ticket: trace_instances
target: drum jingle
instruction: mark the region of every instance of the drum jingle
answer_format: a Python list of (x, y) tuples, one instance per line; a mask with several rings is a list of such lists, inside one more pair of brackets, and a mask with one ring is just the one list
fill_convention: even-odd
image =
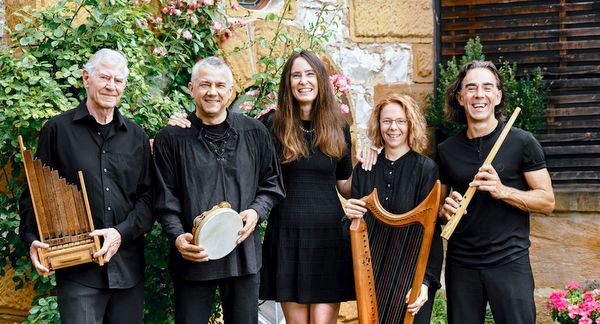
[(231, 209), (231, 205), (227, 202), (222, 202), (211, 209), (202, 213), (194, 219), (192, 233), (194, 237), (194, 243), (202, 247), (207, 253), (210, 261), (222, 258), (229, 254), (237, 246), (236, 241), (238, 238), (238, 232), (243, 228), (243, 223), (239, 214), (235, 210)]

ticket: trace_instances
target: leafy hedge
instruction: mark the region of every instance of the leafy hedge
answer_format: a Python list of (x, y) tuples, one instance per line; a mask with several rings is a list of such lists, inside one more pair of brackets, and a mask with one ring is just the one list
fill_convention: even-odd
[[(504, 115), (509, 117), (516, 107), (521, 107), (522, 111), (515, 122), (515, 126), (529, 131), (536, 135), (544, 125), (545, 106), (547, 102), (548, 87), (544, 85), (540, 68), (536, 69), (532, 75), (527, 75), (517, 78), (517, 63), (511, 63), (506, 62), (498, 68), (507, 91), (503, 94), (505, 102), (504, 109)], [(445, 94), (450, 84), (457, 76), (461, 66), (473, 60), (486, 60), (480, 40), (478, 37), (469, 40), (465, 46), (465, 53), (457, 63), (455, 56), (444, 65), (440, 63), (438, 84), (434, 95), (429, 95), (429, 109), (426, 116), (428, 123), (436, 128), (438, 135), (437, 141), (456, 134), (466, 126), (447, 121), (444, 116)]]

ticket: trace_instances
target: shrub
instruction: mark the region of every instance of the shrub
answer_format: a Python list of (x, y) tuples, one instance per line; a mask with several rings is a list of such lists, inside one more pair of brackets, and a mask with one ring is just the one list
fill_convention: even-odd
[[(503, 93), (505, 103), (504, 114), (508, 118), (516, 107), (521, 107), (521, 112), (514, 125), (537, 135), (544, 125), (544, 107), (547, 102), (548, 88), (544, 85), (540, 68), (535, 69), (533, 75), (525, 75), (519, 78), (516, 74), (517, 68), (517, 63), (511, 63), (506, 62), (498, 68), (505, 85), (506, 93)], [(444, 65), (440, 63), (438, 84), (434, 95), (428, 96), (429, 109), (426, 115), (427, 122), (439, 131), (438, 135), (442, 139), (456, 134), (466, 127), (465, 125), (457, 124), (446, 120), (444, 116), (445, 94), (450, 84), (457, 76), (461, 66), (473, 60), (486, 60), (480, 40), (477, 36), (475, 39), (470, 39), (465, 46), (465, 53), (458, 63), (455, 57)]]

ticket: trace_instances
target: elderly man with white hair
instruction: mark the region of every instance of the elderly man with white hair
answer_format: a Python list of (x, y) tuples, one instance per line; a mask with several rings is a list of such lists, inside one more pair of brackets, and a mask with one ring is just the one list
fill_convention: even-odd
[[(150, 230), (153, 223), (151, 194), (154, 166), (150, 152), (149, 140), (142, 128), (121, 115), (117, 107), (127, 83), (128, 70), (126, 58), (119, 52), (109, 49), (101, 49), (94, 54), (84, 67), (82, 76), (87, 98), (77, 107), (52, 118), (42, 127), (35, 157), (55, 170), (70, 183), (79, 184), (77, 172), (82, 169), (85, 182), (95, 230), (91, 235), (103, 238), (102, 248), (93, 255), (97, 257), (102, 255), (107, 263), (103, 267), (93, 262), (57, 270), (56, 275), (58, 304), (62, 323), (125, 323), (130, 324), (142, 322), (143, 311), (144, 233)], [(19, 231), (20, 238), (28, 248), (32, 264), (40, 275), (51, 271), (40, 263), (36, 248), (48, 248), (47, 244), (40, 242), (29, 191), (25, 190), (20, 200), (21, 221)]]

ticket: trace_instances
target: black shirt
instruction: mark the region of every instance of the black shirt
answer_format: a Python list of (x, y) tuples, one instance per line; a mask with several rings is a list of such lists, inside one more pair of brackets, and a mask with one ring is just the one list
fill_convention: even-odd
[(209, 280), (257, 273), (261, 265), (260, 238), (258, 228), (242, 243), (224, 258), (201, 263), (185, 261), (173, 244), (178, 235), (192, 232), (193, 221), (196, 216), (223, 201), (231, 203), (233, 209), (239, 212), (248, 209), (254, 209), (258, 214), (261, 221), (265, 219), (276, 202), (285, 196), (277, 157), (267, 129), (258, 121), (236, 113), (229, 111), (225, 121), (226, 130), (224, 134), (219, 135), (220, 131), (213, 129), (214, 133), (207, 135), (207, 126), (193, 113), (187, 117), (192, 123), (191, 128), (168, 127), (161, 130), (157, 136), (154, 144), (156, 164), (162, 179), (158, 189), (159, 197), (155, 204), (158, 218), (171, 242), (170, 267), (173, 274), (187, 280)]
[[(494, 267), (505, 264), (527, 254), (530, 245), (529, 236), (530, 224), (529, 213), (494, 198), (488, 192), (476, 191), (467, 209), (468, 213), (463, 216), (448, 243), (446, 262), (478, 268)], [(483, 163), (504, 127), (504, 123), (500, 121), (494, 131), (487, 135), (471, 139), (467, 138), (465, 131), (446, 140), (438, 146), (438, 161), (441, 182), (463, 195), (467, 192), (468, 186)], [(521, 190), (530, 190), (523, 173), (545, 168), (546, 164), (542, 147), (531, 133), (512, 127), (492, 163), (504, 185)]]
[[(434, 161), (429, 158), (411, 150), (395, 161), (388, 160), (385, 156), (385, 149), (379, 155), (376, 163), (370, 171), (365, 171), (359, 164), (355, 167), (352, 180), (352, 198), (361, 198), (371, 193), (373, 189), (377, 188), (379, 200), (384, 209), (395, 214), (403, 214), (413, 209), (426, 198), (439, 178), (438, 168)], [(442, 246), (440, 225), (436, 223), (436, 227), (432, 241), (424, 282), (431, 290), (439, 290), (442, 261)], [(374, 222), (374, 218), (369, 211), (365, 216), (365, 221)]]
[[(56, 171), (70, 183), (79, 185), (78, 171), (83, 171), (94, 227), (98, 229), (114, 227), (121, 234), (122, 242), (117, 254), (102, 267), (92, 263), (61, 269), (56, 272), (57, 276), (69, 279), (95, 288), (130, 288), (143, 279), (144, 264), (143, 247), (143, 234), (150, 230), (153, 223), (151, 200), (152, 181), (154, 168), (150, 153), (149, 139), (141, 127), (124, 117), (115, 108), (112, 125), (104, 136), (94, 118), (89, 113), (84, 100), (77, 108), (65, 112), (49, 120), (41, 130), (35, 157)], [(20, 238), (28, 248), (39, 236), (30, 198), (29, 190), (25, 190), (20, 200), (21, 221), (19, 231)]]

